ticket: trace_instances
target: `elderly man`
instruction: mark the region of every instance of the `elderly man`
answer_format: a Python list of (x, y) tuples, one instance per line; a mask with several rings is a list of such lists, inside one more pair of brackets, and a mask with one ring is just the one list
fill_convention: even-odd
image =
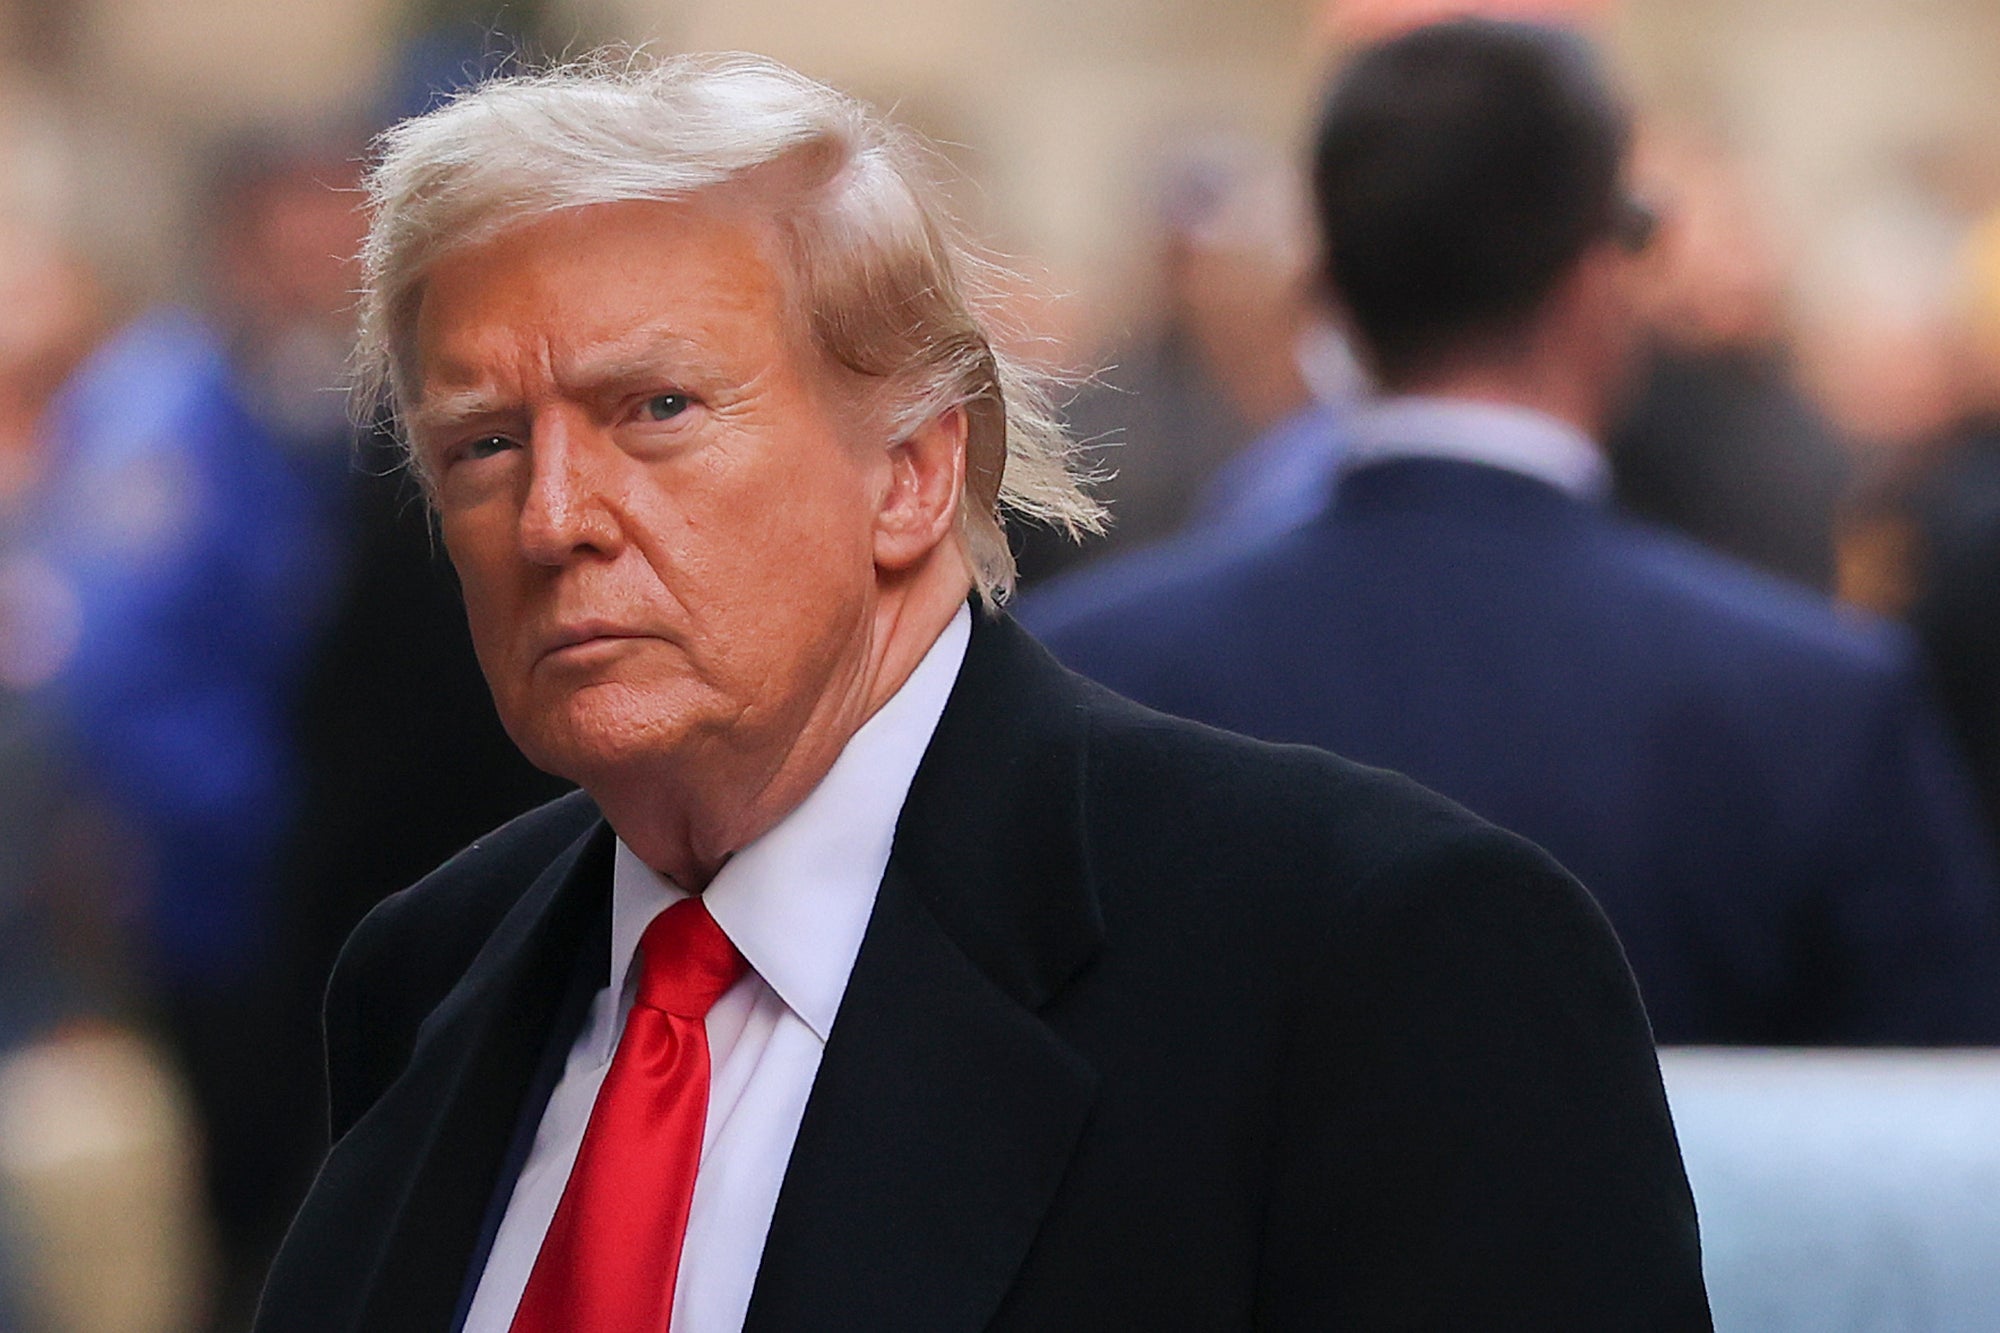
[(934, 207), (912, 147), (855, 102), (772, 64), (735, 57), (497, 82), (390, 133), (377, 175), (364, 348), (394, 396), (462, 581), (477, 648), (505, 724), (530, 758), (584, 787), (489, 836), (369, 917), (346, 947), (326, 1001), (335, 1145), (271, 1275), (258, 1327), (278, 1331), (758, 1329), (1705, 1328), (1694, 1219), (1642, 1014), (1614, 938), (1582, 890), (1538, 852), (1395, 777), (1166, 720), (1067, 675), (993, 607), (1010, 580), (1000, 509), (1091, 523), (1033, 380), (992, 345), (981, 316), (988, 273)]

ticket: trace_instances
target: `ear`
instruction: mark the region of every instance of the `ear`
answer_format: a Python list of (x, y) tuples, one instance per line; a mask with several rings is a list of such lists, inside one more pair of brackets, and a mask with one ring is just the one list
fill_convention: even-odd
[(960, 501), (965, 486), (968, 421), (963, 408), (954, 408), (927, 421), (888, 450), (889, 480), (878, 506), (875, 523), (874, 556), (877, 567), (887, 571), (904, 571), (916, 565), (955, 533)]

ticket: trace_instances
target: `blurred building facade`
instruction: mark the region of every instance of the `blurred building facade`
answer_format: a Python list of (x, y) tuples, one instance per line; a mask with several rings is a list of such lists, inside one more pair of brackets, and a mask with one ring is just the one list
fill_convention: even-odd
[[(1141, 262), (1127, 246), (1123, 222), (1151, 185), (1145, 149), (1176, 129), (1222, 127), (1293, 146), (1345, 11), (1395, 8), (1356, 0), (1273, 0), (1249, 6), (1218, 0), (856, 0), (808, 7), (767, 0), (550, 0), (506, 7), (420, 0), (0, 0), (0, 142), (56, 137), (81, 143), (99, 164), (77, 191), (143, 280), (170, 284), (192, 162), (188, 148), (229, 125), (347, 105), (387, 76), (396, 42), (437, 22), (492, 23), (487, 12), (531, 16), (540, 46), (570, 50), (610, 39), (674, 49), (754, 48), (896, 107), (903, 118), (947, 141), (981, 187), (974, 209), (1001, 244), (1046, 262), (1055, 287), (1074, 294), (1072, 324), (1115, 322)], [(1743, 155), (1774, 202), (1800, 259), (1800, 300), (1816, 310), (1923, 300), (1906, 279), (1926, 264), (1923, 216), (1938, 211), (1925, 163), (1964, 154), (2000, 111), (2000, 9), (1982, 0), (1628, 0), (1591, 6), (1646, 103), (1719, 135)], [(49, 169), (27, 164), (7, 190), (45, 191)]]

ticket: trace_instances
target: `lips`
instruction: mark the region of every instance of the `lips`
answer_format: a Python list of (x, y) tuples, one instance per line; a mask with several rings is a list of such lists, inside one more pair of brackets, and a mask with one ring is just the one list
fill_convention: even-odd
[(559, 627), (547, 640), (541, 654), (544, 659), (565, 655), (571, 655), (595, 645), (653, 637), (639, 630), (609, 623), (592, 621)]

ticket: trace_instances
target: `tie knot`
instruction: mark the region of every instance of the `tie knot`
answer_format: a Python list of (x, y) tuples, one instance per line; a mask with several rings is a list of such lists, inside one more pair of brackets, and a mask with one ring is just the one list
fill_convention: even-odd
[(641, 973), (636, 1003), (679, 1017), (694, 1019), (704, 1018), (711, 1007), (747, 969), (746, 962), (710, 914), (703, 901), (698, 896), (682, 899), (660, 912), (647, 927), (640, 940)]

